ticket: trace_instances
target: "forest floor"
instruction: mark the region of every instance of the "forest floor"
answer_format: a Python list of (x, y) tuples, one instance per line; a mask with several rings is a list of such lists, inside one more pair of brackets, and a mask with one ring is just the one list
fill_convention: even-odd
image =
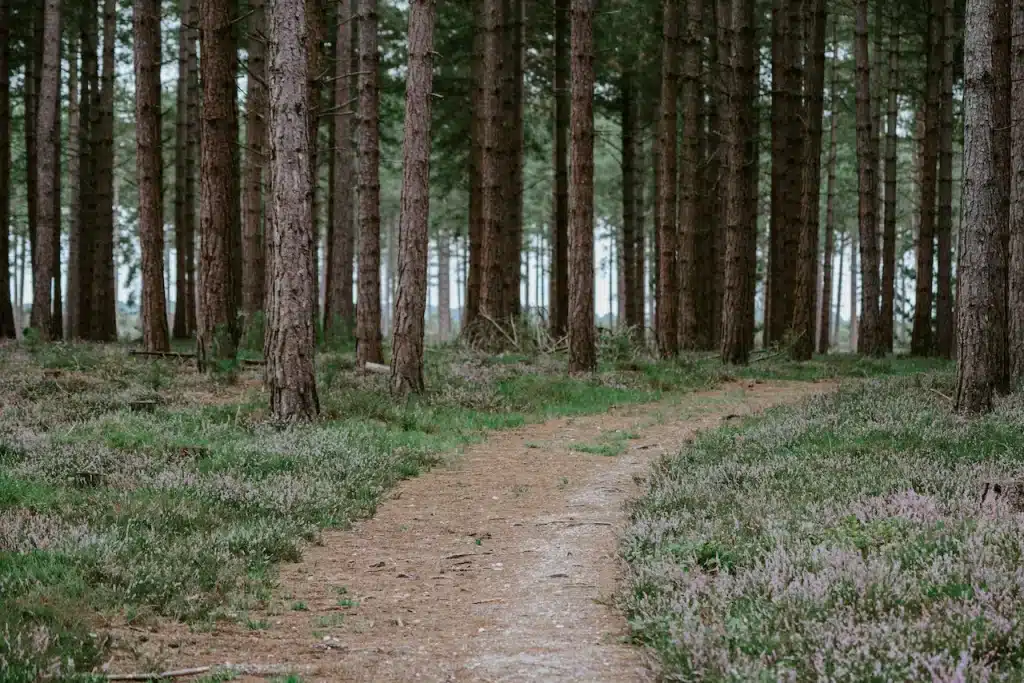
[[(28, 344), (0, 346), (0, 679), (14, 683), (48, 677), (89, 680), (106, 665), (152, 671), (200, 662), (221, 663), (241, 652), (274, 654), (279, 666), (345, 659), (387, 668), (415, 660), (404, 648), (420, 648), (419, 635), (392, 645), (368, 644), (383, 629), (387, 642), (435, 628), (438, 646), (462, 647), (471, 641), (437, 634), (457, 627), (500, 656), (501, 618), (513, 625), (534, 608), (533, 624), (563, 614), (539, 590), (583, 591), (579, 609), (597, 633), (624, 633), (612, 613), (589, 602), (596, 596), (611, 599), (616, 526), (634, 474), (642, 476), (653, 451), (676, 449), (696, 426), (712, 426), (721, 417), (774, 401), (823, 387), (775, 382), (916, 373), (935, 364), (898, 360), (868, 361), (845, 356), (799, 364), (765, 353), (748, 369), (726, 369), (708, 356), (690, 356), (671, 363), (651, 361), (620, 344), (603, 346), (601, 371), (591, 378), (569, 378), (559, 356), (483, 356), (452, 348), (428, 349), (427, 396), (396, 402), (387, 394), (386, 377), (355, 373), (350, 352), (324, 352), (317, 357), (322, 419), (314, 425), (282, 428), (269, 422), (258, 366), (226, 366), (211, 377), (198, 376), (188, 361), (131, 357), (122, 346)], [(430, 609), (466, 608), (489, 622), (432, 623)], [(558, 544), (585, 543), (595, 562), (558, 557)], [(514, 665), (499, 658), (475, 662), (481, 678), (494, 669)], [(558, 620), (542, 635), (581, 628), (585, 622)], [(287, 648), (301, 642), (306, 661), (272, 649), (277, 641)], [(640, 666), (611, 640), (616, 666)], [(538, 581), (537, 590), (524, 593), (519, 580)], [(429, 477), (398, 483), (440, 464)], [(530, 649), (529, 632), (518, 632), (524, 649)]]

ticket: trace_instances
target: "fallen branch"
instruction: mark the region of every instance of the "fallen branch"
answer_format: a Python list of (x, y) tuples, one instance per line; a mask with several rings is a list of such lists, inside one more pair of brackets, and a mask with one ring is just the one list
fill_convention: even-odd
[(491, 323), (513, 346), (517, 351), (520, 348), (518, 342), (503, 329), (493, 318), (486, 314), (480, 312), (480, 316)]
[[(150, 351), (131, 349), (133, 350), (129, 350), (129, 355), (134, 356), (167, 358), (182, 359), (196, 359), (196, 354), (192, 353), (172, 352)], [(265, 361), (252, 359), (238, 359), (238, 362), (244, 365), (257, 366), (265, 365)]]
[(385, 365), (371, 362), (366, 362), (364, 366), (365, 371), (374, 373), (379, 374), (390, 374), (391, 370), (390, 366)]
[(161, 673), (143, 673), (113, 674), (107, 675), (107, 680), (112, 681), (142, 681), (157, 680), (169, 678), (177, 678), (197, 675), (209, 672), (212, 667), (208, 666), (197, 667), (163, 672)]
[(954, 399), (942, 393), (937, 390), (927, 386), (927, 390), (939, 396), (944, 399), (948, 402), (952, 403)]
[(565, 524), (570, 527), (590, 525), (597, 526), (613, 526), (613, 524), (609, 522), (591, 521), (565, 520), (552, 520), (554, 521), (543, 522), (535, 524), (535, 526), (543, 526), (559, 524)]

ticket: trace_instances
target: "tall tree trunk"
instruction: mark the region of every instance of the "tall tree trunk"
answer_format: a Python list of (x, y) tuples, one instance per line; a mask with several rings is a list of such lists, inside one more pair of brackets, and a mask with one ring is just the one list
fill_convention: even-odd
[(98, 341), (113, 341), (117, 339), (116, 318), (116, 268), (114, 258), (115, 232), (114, 205), (114, 98), (116, 22), (116, 0), (103, 0), (103, 35), (102, 68), (97, 111), (98, 123), (94, 130), (96, 169), (96, 191), (95, 238), (93, 244), (93, 268), (91, 326), (91, 339)]
[(507, 187), (505, 191), (505, 238), (503, 313), (505, 319), (519, 317), (521, 310), (521, 257), (523, 241), (523, 191), (524, 137), (524, 65), (524, 0), (506, 0), (506, 19), (505, 23), (507, 64), (504, 70), (507, 75), (505, 90), (506, 110), (505, 125), (507, 129), (505, 154), (507, 158)]
[(185, 159), (185, 206), (184, 223), (186, 230), (184, 241), (185, 251), (186, 294), (185, 309), (187, 334), (190, 336), (198, 332), (198, 301), (196, 283), (195, 245), (197, 193), (196, 189), (198, 157), (201, 151), (200, 86), (197, 52), (199, 29), (199, 13), (198, 0), (182, 0), (186, 7), (189, 27), (186, 31), (187, 49), (187, 144)]
[(849, 299), (851, 308), (849, 338), (849, 351), (852, 353), (857, 351), (858, 347), (860, 328), (858, 312), (860, 301), (858, 293), (858, 276), (860, 273), (858, 265), (858, 253), (859, 241), (856, 235), (850, 236), (850, 295)]
[(68, 286), (65, 294), (66, 322), (64, 330), (66, 339), (73, 339), (78, 336), (80, 317), (78, 307), (80, 283), (76, 259), (80, 251), (82, 222), (81, 217), (81, 205), (79, 189), (81, 181), (80, 166), (80, 140), (81, 130), (78, 49), (79, 41), (77, 21), (69, 37), (68, 126), (68, 178), (70, 187), (69, 226), (69, 252), (67, 276)]
[(805, 0), (805, 13), (804, 22), (810, 39), (806, 54), (806, 80), (804, 86), (806, 100), (803, 113), (805, 159), (803, 163), (799, 230), (800, 235), (794, 297), (792, 353), (796, 360), (810, 360), (815, 347), (815, 314), (817, 310), (818, 255), (820, 216), (820, 168), (825, 60), (826, 11), (824, 0)]
[(997, 148), (1005, 141), (1000, 134), (997, 108), (1007, 105), (999, 87), (1010, 84), (1000, 71), (1007, 65), (1001, 51), (1001, 44), (1009, 41), (1009, 26), (1003, 23), (1002, 0), (969, 0), (966, 11), (964, 112), (965, 116), (964, 218), (960, 249), (957, 318), (957, 349), (958, 367), (953, 409), (964, 414), (990, 411), (994, 392), (1000, 389), (1006, 333), (1005, 321), (999, 313), (1005, 307), (1006, 283), (1002, 264), (1006, 258), (1002, 212), (1006, 183), (1000, 173), (1001, 152)]
[(359, 158), (358, 199), (359, 253), (357, 325), (357, 361), (361, 367), (368, 362), (380, 363), (383, 359), (381, 344), (381, 311), (380, 254), (379, 103), (378, 81), (379, 59), (377, 43), (377, 0), (358, 0), (359, 5), (358, 148)]
[(839, 245), (839, 262), (837, 272), (837, 280), (835, 304), (832, 329), (831, 330), (831, 346), (838, 346), (838, 334), (841, 315), (840, 316), (842, 302), (843, 292), (844, 260), (847, 240), (844, 233)]
[(753, 0), (733, 0), (719, 3), (719, 25), (725, 28), (727, 44), (720, 47), (719, 55), (727, 55), (728, 66), (722, 70), (728, 90), (723, 129), (726, 165), (725, 203), (726, 236), (721, 355), (723, 363), (747, 364), (753, 341), (750, 331), (753, 323), (753, 274), (750, 267), (756, 248), (756, 224), (751, 219), (751, 173), (748, 167), (754, 147), (751, 143), (756, 133), (754, 116), (755, 96), (754, 86), (756, 37)]
[(35, 265), (38, 254), (37, 241), (38, 209), (38, 105), (42, 63), (44, 47), (44, 2), (38, 2), (29, 13), (30, 30), (25, 61), (23, 86), (24, 104), (24, 139), (26, 159), (26, 193), (27, 227), (34, 278)]
[(352, 95), (350, 68), (353, 42), (354, 18), (351, 11), (351, 2), (343, 2), (340, 7), (335, 42), (336, 59), (334, 89), (334, 185), (332, 189), (333, 217), (327, 279), (328, 285), (324, 333), (342, 339), (350, 338), (355, 328), (355, 310), (353, 304), (353, 285), (355, 236), (353, 180), (354, 170), (353, 141), (351, 121), (352, 109), (350, 102)]
[(401, 197), (400, 240), (398, 260), (399, 279), (393, 333), (393, 349), (391, 371), (391, 389), (394, 394), (421, 393), (424, 389), (423, 365), (424, 345), (424, 318), (428, 286), (430, 138), (433, 38), (435, 15), (434, 0), (414, 0), (410, 5), (408, 36), (408, 66), (403, 147), (403, 176)]
[(998, 306), (989, 318), (994, 334), (992, 347), (995, 390), (1002, 394), (1010, 393), (1010, 370), (1008, 308), (1011, 160), (1011, 130), (1013, 121), (1011, 115), (1011, 15), (1010, 2), (1004, 0), (997, 3), (993, 24), (992, 68), (994, 73), (993, 92), (993, 161), (998, 192), (998, 201), (996, 205), (997, 224), (999, 228), (999, 246), (996, 278), (993, 286), (997, 294)]
[(265, 148), (267, 137), (267, 113), (265, 37), (266, 18), (263, 0), (250, 0), (247, 79), (246, 128), (244, 199), (242, 217), (242, 312), (246, 325), (251, 324), (255, 315), (263, 310), (265, 287), (265, 262), (263, 207), (263, 166), (266, 162)]
[[(642, 225), (638, 226), (637, 171), (638, 152), (637, 145), (643, 143), (638, 139), (636, 117), (637, 111), (634, 81), (636, 74), (630, 69), (625, 69), (622, 75), (621, 112), (623, 232), (621, 281), (622, 285), (621, 307), (624, 325), (642, 334), (642, 316), (643, 294), (635, 275), (638, 257), (636, 249), (638, 232), (642, 232)], [(638, 309), (640, 314), (638, 323)]]
[(321, 124), (320, 107), (322, 100), (323, 45), (326, 35), (324, 8), (324, 0), (305, 0), (306, 23), (307, 27), (306, 53), (308, 62), (307, 73), (307, 85), (309, 90), (307, 115), (309, 122), (307, 131), (310, 138), (310, 163), (309, 170), (311, 178), (312, 204), (314, 281), (319, 284), (314, 288), (313, 313), (315, 325), (320, 318), (320, 252), (323, 198), (320, 185), (321, 171), (324, 156), (320, 147), (320, 132)]
[(571, 72), (569, 223), (569, 236), (571, 241), (569, 303), (569, 373), (593, 372), (597, 366), (594, 300), (593, 240), (594, 222), (594, 134), (593, 95), (595, 82), (593, 21), (595, 9), (593, 0), (571, 0), (570, 10), (571, 42)]
[(726, 88), (721, 76), (721, 58), (729, 59), (719, 49), (721, 38), (716, 3), (706, 2), (708, 35), (708, 60), (707, 143), (704, 179), (708, 251), (709, 268), (710, 310), (708, 350), (719, 349), (721, 342), (725, 234), (723, 222), (723, 201), (724, 179), (722, 174), (723, 156), (722, 116), (726, 100)]
[(168, 326), (164, 285), (164, 243), (161, 124), (161, 90), (160, 69), (161, 61), (160, 0), (135, 0), (133, 14), (134, 44), (134, 61), (136, 85), (135, 109), (136, 119), (137, 165), (139, 200), (139, 223), (142, 265), (141, 323), (144, 349), (148, 351), (169, 351)]
[[(1018, 121), (1012, 128), (1011, 214), (1010, 221), (1008, 299), (1009, 352), (1012, 377), (1017, 380), (1024, 376), (1024, 126)], [(1015, 112), (1024, 111), (1024, 3), (1016, 2), (1013, 7), (1012, 24), (1012, 107)], [(961, 246), (960, 264), (964, 260)], [(962, 291), (963, 283), (962, 278), (958, 291)], [(964, 305), (960, 298), (960, 306)]]
[(186, 158), (188, 142), (188, 75), (187, 71), (188, 49), (188, 17), (190, 0), (183, 0), (181, 8), (181, 23), (178, 33), (178, 67), (175, 133), (174, 220), (175, 256), (175, 301), (173, 322), (171, 333), (174, 339), (186, 339), (190, 335), (187, 329), (186, 314), (188, 291), (187, 283), (186, 238), (187, 229), (185, 225), (186, 199), (185, 185), (186, 181)]
[(313, 306), (316, 289), (314, 270), (312, 200), (308, 127), (309, 92), (306, 82), (306, 23), (300, 0), (269, 0), (269, 93), (271, 164), (271, 218), (268, 222), (268, 256), (270, 268), (270, 286), (268, 290), (268, 321), (263, 353), (267, 361), (266, 378), (273, 417), (280, 421), (310, 421), (318, 414), (319, 408), (315, 377), (315, 335)]
[(886, 351), (892, 352), (894, 343), (894, 306), (896, 255), (896, 219), (897, 141), (899, 74), (899, 43), (900, 39), (899, 26), (894, 20), (891, 30), (889, 46), (889, 65), (885, 149), (884, 210), (882, 268), (882, 292), (880, 322), (881, 341)]
[(72, 234), (71, 253), (69, 259), (72, 287), (70, 304), (72, 313), (70, 334), (72, 338), (89, 339), (92, 335), (92, 321), (95, 317), (96, 307), (93, 294), (96, 231), (97, 207), (96, 158), (99, 97), (97, 75), (97, 31), (96, 0), (91, 0), (83, 6), (80, 29), (82, 52), (78, 147), (79, 183), (72, 189), (77, 195), (79, 214), (76, 230)]
[(37, 229), (33, 275), (33, 302), (31, 324), (44, 340), (49, 340), (53, 332), (52, 309), (53, 274), (57, 246), (54, 242), (54, 236), (58, 231), (59, 219), (52, 199), (55, 192), (55, 171), (56, 151), (60, 143), (60, 131), (55, 125), (55, 112), (59, 106), (60, 80), (60, 0), (46, 0), (43, 25), (43, 57), (37, 113)]
[(474, 2), (473, 7), (474, 33), (471, 72), (471, 109), (470, 132), (468, 234), (468, 257), (466, 283), (466, 306), (461, 318), (461, 327), (464, 331), (479, 314), (483, 272), (483, 196), (482, 173), (484, 138), (486, 130), (486, 85), (484, 80), (485, 28), (485, 2)]
[[(56, 218), (53, 222), (53, 299), (51, 315), (51, 331), (53, 340), (64, 340), (64, 311), (63, 307), (61, 257), (62, 248), (61, 201), (62, 196), (61, 139), (62, 120), (60, 86), (58, 85), (57, 105), (53, 112), (53, 126), (57, 140), (53, 150), (53, 192), (50, 199), (53, 214)], [(62, 41), (59, 33), (57, 61), (59, 71), (61, 67), (61, 57)]]
[(880, 343), (879, 324), (879, 288), (877, 224), (877, 146), (874, 138), (870, 91), (870, 71), (868, 49), (868, 0), (855, 0), (855, 38), (854, 45), (856, 68), (856, 102), (858, 174), (858, 216), (861, 252), (862, 308), (861, 336), (858, 350), (868, 355), (884, 355), (884, 345)]
[(11, 149), (10, 104), (10, 26), (11, 11), (9, 0), (0, 0), (0, 274), (3, 278), (0, 282), (0, 338), (16, 338), (17, 331), (11, 292), (11, 284), (9, 255), (10, 251), (10, 171)]
[(938, 153), (940, 109), (940, 91), (942, 48), (942, 36), (941, 15), (944, 8), (944, 0), (932, 0), (930, 5), (927, 37), (926, 94), (924, 105), (925, 123), (921, 178), (922, 182), (920, 197), (921, 203), (917, 258), (916, 299), (911, 344), (911, 353), (919, 356), (928, 355), (932, 350), (933, 267), (936, 205), (936, 166)]
[(792, 328), (800, 230), (801, 180), (801, 166), (805, 161), (801, 132), (801, 88), (803, 79), (799, 47), (803, 29), (800, 11), (801, 0), (772, 0), (772, 50), (771, 182), (771, 203), (767, 284), (766, 288), (764, 337), (765, 345), (784, 342), (787, 334)]
[[(833, 52), (829, 90), (830, 94), (830, 140), (827, 173), (825, 247), (822, 262), (823, 273), (822, 282), (822, 297), (820, 301), (820, 320), (817, 350), (819, 354), (828, 353), (834, 337), (832, 330), (832, 294), (833, 264), (835, 248), (835, 204), (836, 184), (838, 101), (836, 71), (837, 20), (834, 14), (832, 22)], [(842, 278), (842, 246), (840, 252), (840, 263), (838, 274), (840, 285)], [(841, 301), (841, 291), (837, 300)]]
[(658, 212), (660, 217), (658, 255), (659, 286), (656, 300), (657, 320), (656, 328), (659, 350), (663, 358), (678, 354), (678, 300), (676, 271), (677, 213), (677, 119), (680, 6), (680, 0), (663, 0), (662, 77), (658, 140), (660, 165), (658, 193)]
[[(508, 170), (503, 163), (506, 130), (503, 121), (502, 99), (503, 91), (504, 26), (507, 19), (503, 10), (503, 0), (485, 0), (486, 20), (484, 63), (486, 125), (482, 161), (482, 207), (483, 221), (482, 244), (483, 279), (481, 286), (481, 312), (495, 321), (504, 322), (505, 269), (503, 261), (507, 238), (502, 231), (507, 228), (504, 195)], [(484, 325), (481, 329), (492, 331), (490, 325)]]
[(552, 235), (552, 249), (553, 253), (550, 295), (551, 327), (553, 336), (560, 337), (567, 332), (569, 302), (568, 287), (569, 276), (568, 269), (569, 182), (568, 151), (570, 116), (569, 78), (570, 74), (569, 49), (570, 24), (569, 20), (570, 0), (555, 0), (554, 49), (555, 53), (554, 94), (554, 215)]
[(231, 263), (237, 196), (232, 194), (233, 148), (238, 144), (233, 111), (236, 88), (234, 68), (236, 57), (229, 0), (200, 0), (202, 99), (200, 233), (201, 237), (199, 324), (197, 343), (199, 365), (202, 370), (213, 370), (216, 361), (235, 358), (237, 340), (234, 298), (233, 268)]
[(953, 24), (953, 13), (952, 0), (944, 0), (945, 5), (943, 9), (942, 72), (939, 115), (939, 146), (938, 169), (939, 174), (937, 236), (938, 262), (936, 308), (936, 329), (935, 352), (941, 357), (951, 359), (954, 345), (953, 322), (952, 263), (952, 221), (953, 163), (953, 130), (954, 124), (953, 101), (954, 59), (953, 55), (955, 39)]
[(440, 234), (437, 239), (438, 251), (438, 285), (439, 337), (442, 344), (450, 339), (452, 330), (451, 311), (451, 291), (450, 278), (452, 238), (446, 234)]
[(701, 47), (703, 39), (703, 0), (687, 0), (685, 31), (683, 39), (682, 70), (682, 125), (681, 166), (679, 170), (678, 284), (679, 294), (678, 325), (678, 346), (686, 351), (700, 348), (698, 323), (700, 306), (697, 274), (698, 252), (697, 234), (700, 229), (701, 217), (699, 212), (698, 179), (701, 164), (700, 151), (701, 102), (703, 95), (701, 84)]

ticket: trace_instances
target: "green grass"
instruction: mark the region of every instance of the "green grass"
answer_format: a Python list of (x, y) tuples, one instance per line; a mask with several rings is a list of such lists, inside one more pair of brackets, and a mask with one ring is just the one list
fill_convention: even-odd
[(711, 386), (737, 375), (798, 378), (899, 371), (905, 363), (882, 368), (852, 360), (819, 361), (806, 365), (767, 359), (750, 370), (724, 369), (706, 355), (666, 363), (612, 355), (592, 378), (568, 378), (561, 357), (512, 355), (492, 358), (447, 348), (428, 351), (427, 395), (397, 402), (388, 394), (386, 377), (356, 375), (351, 352), (330, 352), (318, 356), (318, 382), (323, 418), (314, 425), (280, 428), (269, 421), (258, 369), (240, 365), (208, 378), (197, 375), (188, 361), (142, 359), (128, 356), (120, 346), (30, 344), (0, 347), (0, 679), (29, 682), (58, 665), (65, 680), (84, 679), (101, 661), (107, 642), (98, 626), (98, 615), (141, 622), (159, 615), (198, 623), (227, 617), (246, 622), (246, 610), (268, 599), (278, 562), (299, 560), (303, 546), (323, 528), (340, 527), (373, 514), (382, 494), (403, 478), (420, 474), (442, 455), (481, 438), (487, 430), (513, 427), (557, 416), (601, 412), (614, 405), (648, 402)]
[(1024, 471), (1024, 403), (1019, 396), (1004, 399), (993, 415), (972, 421), (952, 416), (945, 396), (952, 395), (952, 375), (940, 373), (846, 385), (836, 396), (814, 400), (703, 435), (681, 453), (656, 464), (646, 495), (634, 504), (622, 551), (631, 569), (623, 600), (636, 640), (653, 648), (662, 659), (665, 680), (736, 681), (815, 680), (859, 681), (910, 680), (1024, 680), (1024, 598), (1021, 593), (1021, 515), (1004, 506), (980, 508), (982, 481), (1018, 479)]

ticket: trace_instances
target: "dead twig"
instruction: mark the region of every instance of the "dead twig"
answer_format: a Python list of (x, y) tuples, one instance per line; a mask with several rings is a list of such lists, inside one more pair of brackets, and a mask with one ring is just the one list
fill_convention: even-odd
[(390, 374), (391, 370), (390, 366), (385, 365), (371, 362), (366, 362), (364, 366), (364, 371), (379, 374)]
[(927, 389), (931, 392), (946, 400), (948, 402), (952, 403), (954, 399), (942, 393), (935, 389), (928, 387)]
[(197, 667), (168, 671), (160, 673), (140, 673), (118, 674), (111, 674), (107, 675), (107, 680), (112, 681), (144, 681), (193, 676), (209, 672), (212, 667), (208, 666)]

